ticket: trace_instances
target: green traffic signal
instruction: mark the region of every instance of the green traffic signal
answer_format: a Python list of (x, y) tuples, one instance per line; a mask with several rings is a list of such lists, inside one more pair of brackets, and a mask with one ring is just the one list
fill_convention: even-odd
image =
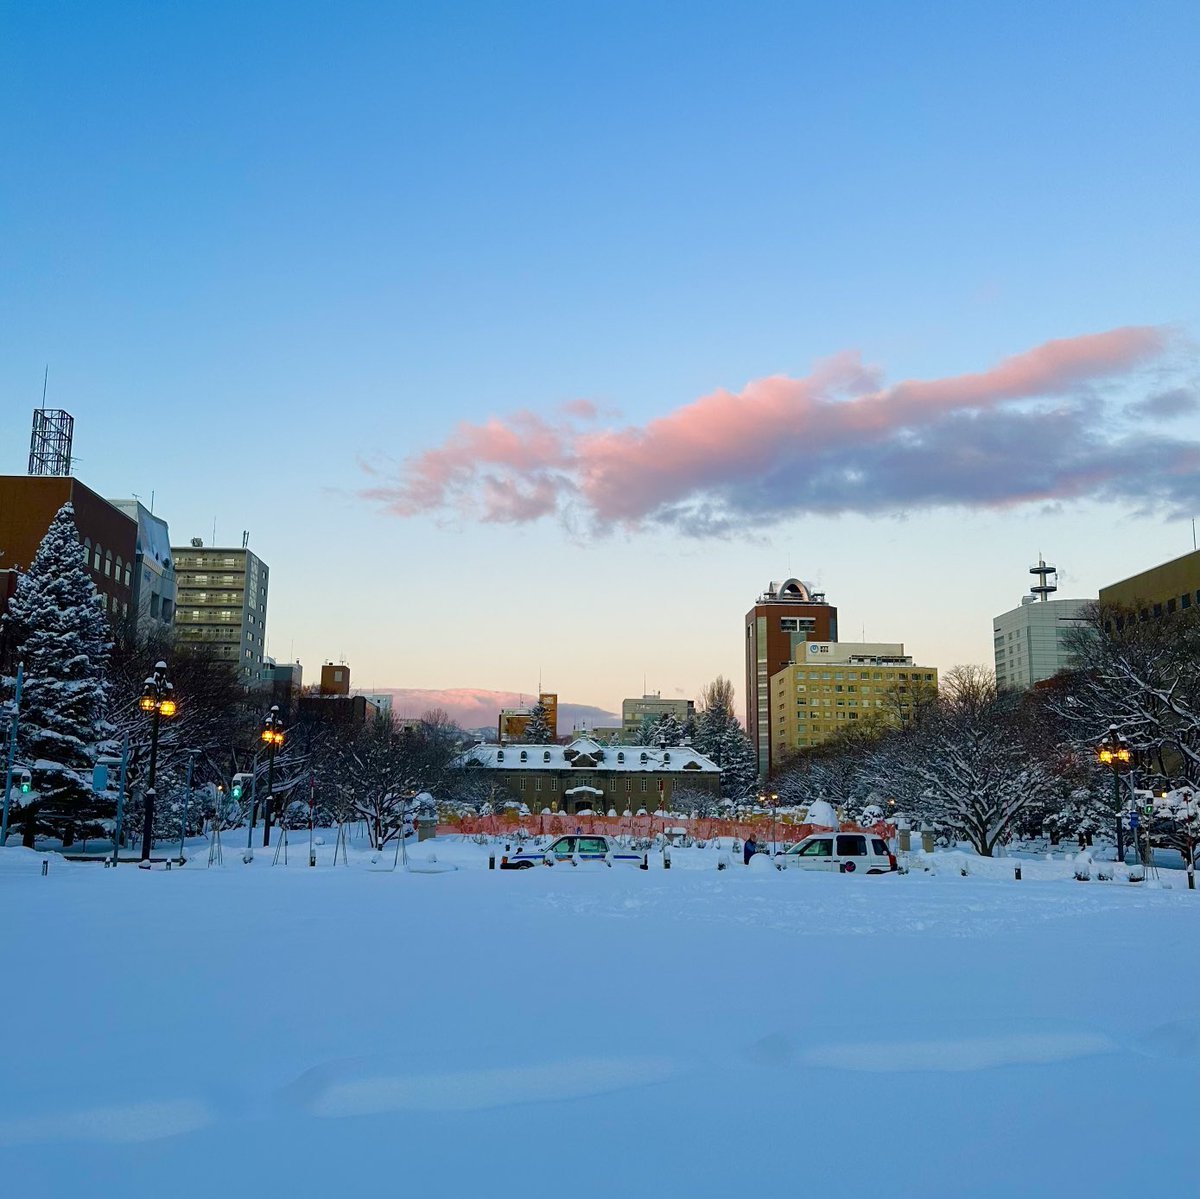
[(21, 775), (20, 786), (20, 792), (23, 794), (28, 794), (31, 790), (31, 777), (27, 772)]
[(242, 796), (243, 790), (241, 783), (237, 784), (234, 784), (232, 788), (232, 798), (236, 800), (240, 800)]

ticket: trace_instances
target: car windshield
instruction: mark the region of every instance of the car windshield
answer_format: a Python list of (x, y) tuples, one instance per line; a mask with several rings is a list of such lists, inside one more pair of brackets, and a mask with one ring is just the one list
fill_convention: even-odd
[(550, 846), (549, 851), (557, 855), (564, 855), (574, 853), (575, 837), (561, 837)]

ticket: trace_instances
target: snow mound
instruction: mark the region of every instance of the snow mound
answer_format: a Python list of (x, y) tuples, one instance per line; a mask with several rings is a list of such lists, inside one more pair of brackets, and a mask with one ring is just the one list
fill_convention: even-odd
[(830, 803), (824, 800), (817, 800), (809, 806), (806, 820), (808, 824), (823, 828), (840, 829), (840, 823), (835, 810)]

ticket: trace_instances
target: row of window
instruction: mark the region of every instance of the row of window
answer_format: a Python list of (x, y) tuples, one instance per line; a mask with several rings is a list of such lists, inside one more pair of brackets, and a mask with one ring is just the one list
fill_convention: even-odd
[[(627, 794), (632, 792), (632, 779), (627, 778), (623, 780), (609, 780), (607, 790), (614, 794), (623, 789)], [(536, 776), (532, 779), (533, 785), (532, 791), (539, 792), (543, 791), (543, 780), (547, 783), (546, 791), (557, 792), (558, 788), (557, 780), (552, 778), (544, 779)], [(529, 776), (522, 776), (516, 779), (512, 776), (505, 776), (505, 782), (510, 787), (516, 785), (521, 792), (527, 792), (529, 780)], [(650, 790), (649, 779), (644, 777), (639, 780), (639, 793), (646, 793)]]
[[(1159, 602), (1147, 607), (1140, 608), (1138, 612), (1138, 619), (1143, 622), (1148, 620), (1152, 617), (1158, 618), (1164, 615), (1172, 615), (1179, 611), (1190, 610), (1194, 605), (1200, 609), (1200, 589), (1193, 594), (1189, 592), (1177, 597), (1170, 598), (1164, 603)], [(1116, 618), (1116, 626), (1118, 630), (1122, 630), (1127, 622), (1124, 616)]]
[[(519, 760), (522, 764), (528, 761), (528, 750), (522, 749), (519, 753)], [(625, 764), (625, 751), (619, 751), (616, 756), (617, 764)], [(502, 763), (505, 759), (505, 750), (497, 750), (496, 761)], [(669, 764), (671, 760), (670, 752), (664, 752), (660, 760), (665, 764)], [(551, 751), (546, 749), (543, 753), (543, 762), (551, 762)], [(649, 755), (643, 750), (639, 759), (642, 764), (648, 763)]]
[(886, 678), (904, 681), (917, 681), (934, 682), (934, 672), (907, 671), (890, 672), (885, 676), (882, 671), (869, 672), (865, 671), (796, 670), (795, 679), (846, 681), (882, 681)]
[(107, 577), (112, 577), (126, 588), (131, 587), (131, 564), (122, 560), (118, 554), (115, 558), (112, 551), (103, 549), (100, 543), (93, 544), (89, 538), (84, 538), (82, 545), (85, 565), (89, 566), (92, 570)]

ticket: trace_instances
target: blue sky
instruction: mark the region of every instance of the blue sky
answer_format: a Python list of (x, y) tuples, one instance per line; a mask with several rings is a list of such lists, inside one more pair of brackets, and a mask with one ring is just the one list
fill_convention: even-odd
[[(1104, 394), (1134, 400), (1164, 386), (1195, 388), (1191, 342), (1200, 327), (1197, 123), (1200, 13), (1194, 4), (926, 5), (658, 4), (65, 4), (1, 5), (0, 96), (7, 178), (0, 192), (0, 470), (23, 470), (29, 416), (50, 363), (50, 402), (76, 414), (80, 478), (107, 494), (154, 494), (175, 535), (250, 541), (272, 567), (271, 652), (306, 662), (345, 655), (360, 682), (383, 686), (533, 689), (538, 673), (565, 698), (611, 707), (642, 684), (688, 695), (719, 671), (741, 680), (741, 615), (768, 579), (793, 572), (821, 583), (841, 609), (843, 633), (904, 642), (926, 663), (988, 660), (991, 615), (1016, 603), (1039, 549), (1058, 560), (1066, 593), (1082, 593), (1192, 547), (1181, 505), (1075, 498), (1059, 503), (921, 506), (898, 515), (790, 513), (720, 538), (695, 538), (660, 523), (596, 533), (570, 517), (488, 525), (461, 507), (398, 518), (362, 498), (364, 460), (388, 467), (444, 443), (456, 426), (586, 398), (637, 429), (714, 391), (776, 374), (802, 377), (827, 356), (852, 348), (892, 382), (976, 373), (1043, 343), (1135, 325), (1172, 329), (1171, 361), (1103, 382)], [(1171, 435), (1198, 440), (1200, 423), (1192, 410), (1171, 421)]]

